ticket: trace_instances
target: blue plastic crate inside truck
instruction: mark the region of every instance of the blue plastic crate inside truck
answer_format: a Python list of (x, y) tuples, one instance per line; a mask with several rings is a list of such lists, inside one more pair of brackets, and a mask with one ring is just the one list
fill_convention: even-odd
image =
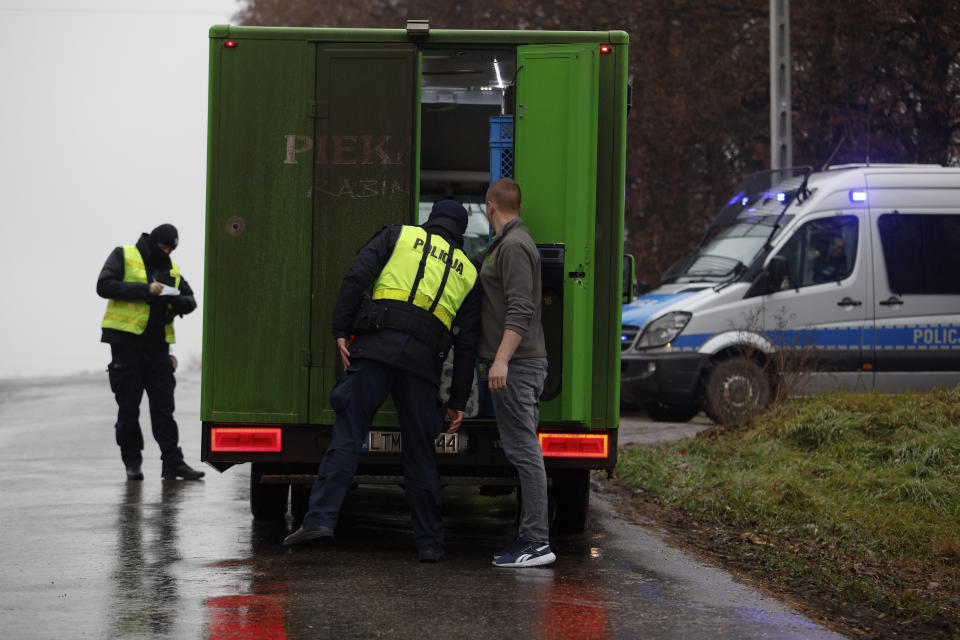
[(513, 116), (490, 116), (490, 181), (492, 182), (503, 177), (513, 177), (514, 153), (513, 145), (514, 125)]
[(490, 138), (488, 142), (498, 144), (508, 144), (512, 146), (514, 137), (514, 123), (513, 116), (492, 116), (489, 118), (490, 126)]

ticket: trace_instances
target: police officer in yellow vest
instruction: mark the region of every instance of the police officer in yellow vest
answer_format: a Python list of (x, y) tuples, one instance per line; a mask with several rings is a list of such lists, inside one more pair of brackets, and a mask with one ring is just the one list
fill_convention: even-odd
[(171, 224), (162, 224), (149, 234), (143, 233), (135, 245), (116, 247), (106, 260), (97, 282), (97, 293), (108, 301), (102, 324), (102, 342), (110, 344), (112, 358), (108, 368), (109, 381), (118, 406), (118, 415), (115, 425), (116, 441), (120, 448), (128, 481), (142, 480), (142, 451), (144, 443), (139, 421), (139, 409), (144, 390), (148, 396), (152, 430), (161, 451), (163, 477), (196, 480), (205, 474), (186, 465), (178, 441), (178, 428), (174, 418), (174, 374), (169, 355), (169, 345), (175, 341), (173, 322), (175, 316), (192, 312), (197, 307), (192, 290), (169, 255), (178, 244), (177, 229)]
[[(421, 227), (396, 225), (382, 229), (358, 251), (343, 281), (334, 311), (333, 332), (346, 373), (331, 392), (331, 405), (337, 413), (331, 443), (319, 467), (302, 526), (283, 541), (286, 546), (317, 540), (332, 539), (342, 502), (353, 479), (372, 419), (388, 394), (392, 396), (400, 422), (405, 491), (411, 511), (414, 539), (421, 562), (437, 562), (443, 555), (443, 531), (440, 510), (441, 487), (435, 459), (434, 440), (444, 429), (443, 419), (449, 420), (449, 432), (459, 428), (472, 384), (480, 326), (480, 296), (476, 284), (477, 270), (461, 249), (469, 215), (461, 204), (452, 199), (435, 202), (428, 220)], [(438, 395), (443, 360), (453, 347), (453, 375), (449, 399), (444, 407)]]

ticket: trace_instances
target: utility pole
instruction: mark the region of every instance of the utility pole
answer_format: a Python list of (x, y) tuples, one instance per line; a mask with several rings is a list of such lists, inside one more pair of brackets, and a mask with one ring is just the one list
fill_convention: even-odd
[(770, 32), (770, 124), (771, 146), (771, 169), (786, 168), (792, 166), (791, 81), (789, 10), (789, 0), (770, 0), (769, 28)]

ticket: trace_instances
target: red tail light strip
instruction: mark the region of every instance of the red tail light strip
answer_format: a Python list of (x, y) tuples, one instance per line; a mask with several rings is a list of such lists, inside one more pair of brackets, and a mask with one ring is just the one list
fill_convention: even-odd
[(545, 457), (576, 458), (607, 458), (609, 450), (609, 436), (605, 434), (587, 434), (579, 433), (575, 434), (561, 433), (539, 433), (539, 441)]
[(211, 432), (211, 451), (218, 452), (282, 452), (282, 430), (278, 427), (274, 428), (258, 427), (254, 428), (244, 427), (212, 427)]

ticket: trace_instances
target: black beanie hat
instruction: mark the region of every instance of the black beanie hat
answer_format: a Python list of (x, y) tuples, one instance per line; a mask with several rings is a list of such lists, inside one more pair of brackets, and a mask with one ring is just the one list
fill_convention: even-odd
[(150, 235), (151, 240), (156, 243), (161, 243), (169, 246), (171, 250), (176, 248), (178, 243), (178, 233), (176, 228), (171, 224), (163, 224), (153, 229)]
[(468, 214), (466, 210), (457, 200), (447, 199), (437, 201), (433, 206), (430, 215), (428, 219), (428, 223), (437, 221), (442, 218), (449, 219), (455, 223), (453, 226), (456, 233), (461, 236), (465, 233), (468, 223)]

